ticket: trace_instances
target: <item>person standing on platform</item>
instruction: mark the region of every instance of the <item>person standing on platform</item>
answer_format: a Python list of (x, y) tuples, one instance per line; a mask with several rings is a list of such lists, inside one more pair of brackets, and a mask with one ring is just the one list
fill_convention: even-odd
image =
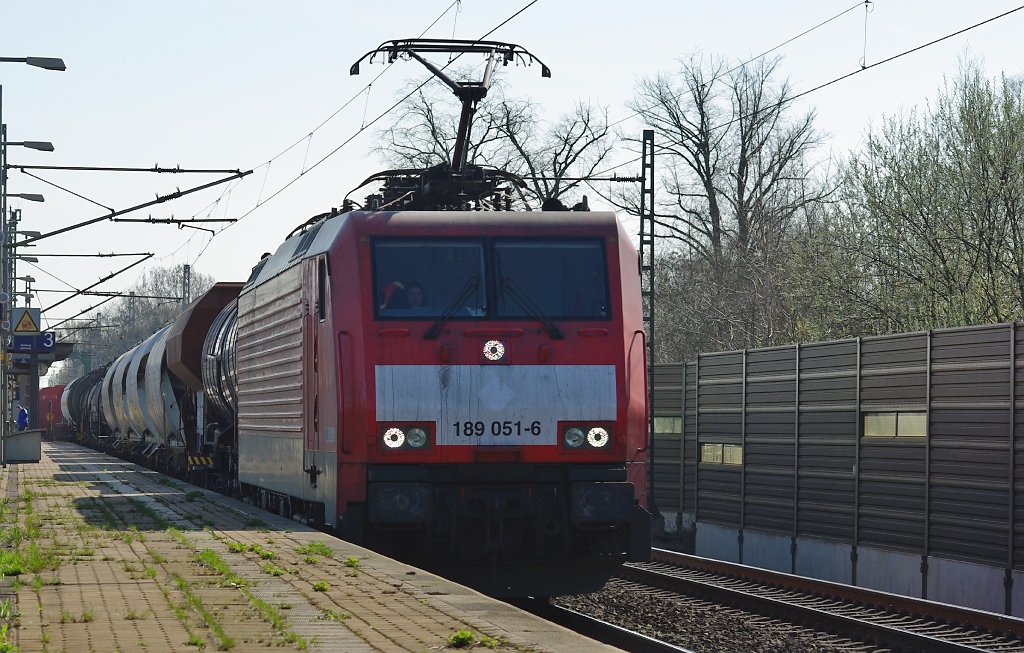
[(28, 412), (26, 408), (20, 405), (18, 405), (17, 423), (18, 431), (24, 431), (28, 427), (29, 421), (29, 416)]

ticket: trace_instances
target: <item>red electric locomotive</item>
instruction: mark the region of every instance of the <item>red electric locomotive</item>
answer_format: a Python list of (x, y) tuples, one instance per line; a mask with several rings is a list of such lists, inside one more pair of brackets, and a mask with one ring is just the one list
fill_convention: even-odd
[(269, 508), (307, 514), (338, 528), (343, 537), (429, 565), (494, 594), (549, 594), (593, 590), (624, 559), (647, 559), (650, 547), (649, 516), (645, 510), (646, 376), (636, 251), (613, 214), (593, 212), (482, 212), (356, 211), (328, 217), (288, 241), (265, 262), (239, 296), (237, 345), (239, 466), (242, 491)]

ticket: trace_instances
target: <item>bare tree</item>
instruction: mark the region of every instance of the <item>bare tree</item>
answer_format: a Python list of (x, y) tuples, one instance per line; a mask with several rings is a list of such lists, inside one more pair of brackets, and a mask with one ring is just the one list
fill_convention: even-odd
[[(674, 271), (661, 266), (662, 280), (690, 279), (687, 291), (700, 295), (683, 300), (671, 295), (659, 301), (670, 301), (663, 309), (695, 312), (691, 316), (669, 320), (669, 324), (702, 324), (700, 350), (710, 350), (770, 345), (789, 340), (793, 319), (787, 283), (792, 275), (789, 242), (803, 227), (807, 213), (828, 199), (828, 186), (815, 175), (809, 156), (821, 139), (813, 127), (814, 111), (799, 114), (792, 107), (793, 88), (786, 81), (776, 81), (779, 60), (761, 60), (727, 69), (727, 61), (693, 56), (674, 74), (665, 73), (641, 80), (630, 107), (654, 128), (660, 185), (655, 215), (659, 239), (677, 242), (678, 249), (663, 260), (686, 271), (677, 278)], [(616, 197), (618, 205), (637, 214), (638, 195), (628, 190)], [(660, 337), (681, 338), (662, 331)]]
[[(573, 111), (549, 123), (540, 118), (536, 105), (532, 101), (507, 97), (503, 83), (499, 79), (476, 110), (468, 149), (470, 162), (502, 169), (525, 177), (529, 187), (520, 190), (520, 200), (526, 208), (537, 208), (549, 199), (556, 199), (580, 188), (581, 182), (575, 179), (591, 175), (607, 157), (614, 144), (605, 111), (587, 102), (578, 102)], [(402, 96), (419, 87), (398, 109), (392, 122), (377, 133), (377, 143), (372, 150), (388, 164), (397, 167), (426, 168), (451, 159), (459, 120), (459, 106), (446, 86), (433, 79), (426, 82), (410, 82)]]
[[(135, 346), (174, 320), (184, 307), (181, 298), (183, 265), (151, 269), (121, 296), (85, 318), (71, 322), (59, 333), (59, 339), (76, 343), (73, 359), (68, 361), (54, 377), (54, 384), (65, 382), (108, 362)], [(192, 269), (191, 276), (192, 297), (198, 297), (210, 288), (215, 280)]]

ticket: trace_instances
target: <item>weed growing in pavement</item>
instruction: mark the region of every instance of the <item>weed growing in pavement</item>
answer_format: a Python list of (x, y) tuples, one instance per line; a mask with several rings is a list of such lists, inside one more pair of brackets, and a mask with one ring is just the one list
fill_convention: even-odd
[(508, 643), (506, 639), (500, 638), (496, 638), (485, 635), (482, 635), (480, 642), (484, 647), (495, 650)]
[(322, 541), (317, 540), (300, 546), (296, 547), (296, 552), (301, 555), (318, 555), (330, 558), (334, 556), (334, 551)]
[(219, 573), (224, 577), (225, 583), (230, 583), (240, 587), (247, 585), (248, 581), (234, 573), (217, 552), (210, 549), (205, 549), (196, 554), (195, 559), (202, 564)]
[(222, 541), (226, 539), (223, 535), (216, 533), (211, 527), (207, 526), (202, 529), (217, 541)]
[(346, 614), (333, 611), (329, 609), (323, 609), (322, 614), (316, 617), (317, 620), (337, 621), (340, 622), (345, 620), (351, 618), (351, 615)]
[(321, 580), (313, 583), (312, 587), (315, 591), (322, 592), (326, 592), (329, 588), (328, 583)]
[(203, 492), (198, 490), (188, 492), (185, 496), (185, 500), (188, 502), (193, 502), (205, 496)]
[(170, 525), (167, 529), (168, 533), (172, 535), (181, 545), (187, 548), (192, 548), (192, 544), (185, 535), (181, 533), (178, 529)]
[(269, 524), (263, 520), (257, 517), (251, 517), (244, 522), (244, 526), (250, 528), (263, 529), (269, 527)]
[(87, 623), (95, 620), (95, 613), (91, 610), (85, 610), (80, 616), (76, 616), (72, 613), (68, 611), (62, 611), (59, 619), (60, 623)]
[(141, 613), (133, 609), (126, 612), (122, 617), (126, 620), (144, 620), (151, 614), (151, 610), (147, 610)]
[(157, 528), (161, 529), (165, 529), (170, 526), (169, 522), (158, 514), (155, 510), (146, 503), (138, 499), (129, 499), (129, 501), (136, 510), (144, 515), (154, 522)]
[(293, 631), (289, 631), (283, 634), (283, 638), (285, 642), (293, 644), (298, 650), (307, 650), (308, 646), (310, 642)]
[(95, 499), (92, 499), (92, 503), (97, 506), (103, 514), (104, 520), (102, 528), (109, 531), (115, 531), (119, 529), (118, 519), (107, 504), (106, 500), (102, 498)]
[(459, 630), (454, 633), (450, 634), (447, 639), (447, 646), (453, 648), (464, 648), (469, 647), (476, 643), (476, 635), (472, 631), (466, 630)]
[(243, 553), (248, 550), (248, 547), (244, 544), (236, 542), (229, 542), (227, 546), (228, 546), (229, 551), (236, 553)]
[(199, 615), (205, 625), (211, 632), (218, 641), (218, 648), (221, 650), (229, 650), (234, 644), (234, 640), (226, 635), (221, 626), (208, 611), (199, 597), (192, 592), (187, 582), (179, 575), (175, 573), (172, 578), (177, 586), (185, 595), (187, 601)]
[(293, 631), (286, 630), (288, 626), (288, 620), (281, 614), (279, 609), (267, 603), (244, 588), (242, 589), (243, 594), (247, 597), (251, 604), (257, 608), (263, 614), (265, 619), (279, 632), (285, 641), (293, 644), (302, 651), (308, 647), (309, 641), (300, 637)]
[(161, 477), (157, 479), (157, 482), (165, 486), (175, 489), (179, 490), (183, 490), (182, 486), (171, 479), (166, 477)]
[(25, 563), (23, 555), (15, 550), (2, 550), (0, 553), (0, 574), (7, 576), (17, 576), (25, 571)]
[(356, 557), (348, 557), (344, 562), (345, 566), (349, 567), (353, 569), (357, 569), (359, 565), (359, 559)]
[(27, 553), (25, 557), (25, 568), (32, 573), (37, 573), (43, 570), (57, 570), (60, 566), (61, 562), (59, 558), (50, 551), (42, 551), (34, 542), (29, 545)]
[(11, 635), (9, 635), (9, 625), (5, 623), (0, 626), (0, 653), (16, 653), (18, 649), (16, 645), (11, 640)]
[(272, 576), (280, 576), (285, 573), (283, 569), (271, 563), (265, 563), (262, 567), (263, 571), (268, 574)]
[(152, 549), (147, 549), (147, 552), (153, 560), (154, 562), (159, 563), (163, 563), (168, 560), (158, 552)]
[(307, 564), (315, 565), (319, 563), (319, 559), (313, 556), (307, 556), (303, 558), (303, 561)]

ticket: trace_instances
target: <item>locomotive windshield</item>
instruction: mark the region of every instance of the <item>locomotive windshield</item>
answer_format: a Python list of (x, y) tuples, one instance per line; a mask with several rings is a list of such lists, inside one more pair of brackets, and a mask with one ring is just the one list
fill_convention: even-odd
[(610, 312), (604, 245), (601, 239), (532, 238), (444, 239), (417, 238), (413, 239), (375, 239), (373, 249), (374, 285), (376, 293), (375, 313), (381, 319), (433, 319), (445, 314), (452, 319), (567, 319), (580, 320), (609, 318)]
[(484, 258), (483, 243), (479, 241), (458, 241), (434, 239), (376, 241), (374, 251), (375, 285), (377, 292), (377, 309), (379, 317), (412, 318), (437, 318), (458, 299), (457, 311), (452, 317), (476, 317), (485, 314)]
[(506, 240), (495, 240), (494, 253), (497, 293), (496, 317), (526, 317), (538, 312), (548, 318), (573, 319), (601, 318), (609, 316), (605, 266), (602, 241), (592, 240)]

